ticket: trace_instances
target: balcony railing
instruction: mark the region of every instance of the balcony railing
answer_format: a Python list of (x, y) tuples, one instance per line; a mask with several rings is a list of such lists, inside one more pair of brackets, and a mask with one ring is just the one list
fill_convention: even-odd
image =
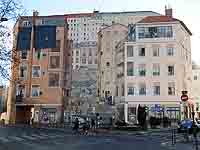
[(23, 100), (23, 95), (16, 95), (16, 103), (21, 103)]

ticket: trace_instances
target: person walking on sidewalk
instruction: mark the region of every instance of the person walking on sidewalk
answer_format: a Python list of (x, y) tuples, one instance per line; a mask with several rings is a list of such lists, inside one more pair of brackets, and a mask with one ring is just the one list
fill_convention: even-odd
[(75, 134), (77, 134), (79, 129), (79, 122), (78, 118), (76, 118), (74, 124), (73, 130), (75, 131)]
[(95, 129), (95, 120), (93, 119), (91, 119), (91, 128), (93, 132)]

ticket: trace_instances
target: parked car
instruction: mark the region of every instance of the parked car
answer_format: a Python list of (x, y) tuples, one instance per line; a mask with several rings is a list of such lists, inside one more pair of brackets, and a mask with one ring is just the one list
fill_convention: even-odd
[[(192, 135), (193, 129), (193, 120), (189, 119), (187, 119), (180, 121), (178, 124), (178, 133), (183, 133), (187, 131), (188, 130), (190, 135), (191, 133)], [(200, 124), (199, 123), (195, 121), (195, 125), (197, 126), (197, 132), (199, 132), (200, 130)]]

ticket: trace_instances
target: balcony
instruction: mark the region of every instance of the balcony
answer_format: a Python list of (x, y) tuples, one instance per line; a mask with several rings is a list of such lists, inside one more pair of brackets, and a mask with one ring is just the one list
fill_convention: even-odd
[(21, 103), (23, 100), (23, 95), (16, 95), (16, 103)]

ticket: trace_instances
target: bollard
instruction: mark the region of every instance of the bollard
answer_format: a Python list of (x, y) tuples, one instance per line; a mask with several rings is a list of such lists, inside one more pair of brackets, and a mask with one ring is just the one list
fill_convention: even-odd
[(175, 145), (174, 140), (174, 129), (172, 129), (172, 146), (174, 146)]
[(195, 150), (198, 150), (198, 144), (197, 131), (197, 126), (195, 125), (193, 129), (193, 134), (195, 142)]

